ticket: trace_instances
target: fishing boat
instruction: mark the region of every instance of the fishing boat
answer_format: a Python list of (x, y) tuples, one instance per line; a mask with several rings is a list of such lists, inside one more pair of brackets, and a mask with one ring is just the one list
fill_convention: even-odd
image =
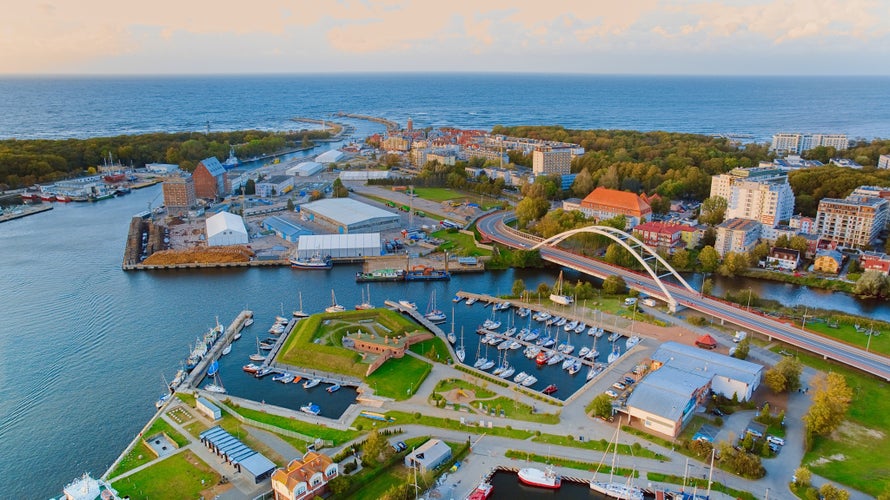
[(310, 402), (300, 407), (300, 410), (305, 413), (316, 416), (319, 415), (321, 410), (319, 405)]
[(331, 291), (332, 305), (326, 308), (325, 311), (329, 313), (337, 313), (345, 311), (345, 307), (337, 303), (333, 288)]
[(314, 387), (318, 385), (321, 381), (320, 379), (316, 378), (306, 380), (303, 384), (303, 388), (305, 389), (309, 389)]
[(289, 259), (292, 268), (306, 270), (328, 270), (332, 268), (333, 264), (331, 256), (322, 256), (317, 253), (307, 258), (296, 257)]
[(554, 393), (558, 391), (558, 386), (555, 384), (550, 384), (545, 388), (541, 391), (545, 394), (549, 395)]
[(293, 317), (300, 318), (304, 318), (309, 316), (310, 315), (304, 312), (303, 311), (302, 298), (302, 294), (303, 293), (299, 292), (299, 309), (292, 312)]
[(467, 500), (484, 500), (488, 499), (491, 495), (493, 491), (494, 487), (489, 483), (484, 481), (476, 487), (467, 498)]
[(540, 366), (546, 364), (550, 356), (552, 351), (546, 351), (542, 350), (536, 355), (535, 360), (536, 364)]
[(445, 314), (437, 307), (436, 302), (436, 292), (434, 289), (431, 293), (430, 301), (428, 305), (427, 310), (424, 316), (427, 320), (434, 324), (439, 324), (445, 322), (447, 318)]
[(341, 389), (341, 386), (338, 384), (333, 384), (326, 389), (327, 392), (332, 393), (333, 393)]
[(464, 333), (462, 325), (461, 336), (461, 342), (459, 346), (455, 351), (455, 355), (459, 362), (463, 363), (466, 355), (464, 344)]
[(610, 476), (608, 481), (597, 481), (596, 478), (597, 473), (603, 462), (608, 451), (608, 446), (589, 484), (590, 489), (611, 498), (619, 500), (643, 500), (644, 496), (641, 489), (631, 484), (632, 475), (628, 477), (626, 482), (618, 482), (614, 481), (614, 472), (616, 468), (616, 463), (618, 443), (618, 438), (621, 426), (619, 421), (619, 425), (616, 428), (613, 450), (612, 463), (610, 470)]

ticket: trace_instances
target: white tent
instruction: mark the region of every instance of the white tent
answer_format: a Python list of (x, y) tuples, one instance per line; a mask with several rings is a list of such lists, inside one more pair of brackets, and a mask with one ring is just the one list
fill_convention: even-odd
[(335, 150), (330, 150), (316, 157), (315, 162), (323, 164), (336, 162), (343, 158), (344, 153), (338, 150), (334, 149)]
[(248, 233), (242, 218), (240, 216), (224, 211), (206, 219), (206, 229), (208, 246), (216, 246), (248, 244)]

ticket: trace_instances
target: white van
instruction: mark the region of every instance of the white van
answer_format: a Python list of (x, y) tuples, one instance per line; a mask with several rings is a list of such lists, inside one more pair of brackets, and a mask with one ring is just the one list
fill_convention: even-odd
[(629, 297), (624, 300), (624, 305), (627, 306), (632, 306), (636, 304), (637, 300), (637, 298)]
[(767, 441), (770, 443), (781, 446), (784, 446), (785, 442), (783, 438), (778, 437), (770, 435), (767, 436)]
[(747, 332), (741, 331), (737, 331), (732, 339), (734, 343), (738, 343), (747, 337)]

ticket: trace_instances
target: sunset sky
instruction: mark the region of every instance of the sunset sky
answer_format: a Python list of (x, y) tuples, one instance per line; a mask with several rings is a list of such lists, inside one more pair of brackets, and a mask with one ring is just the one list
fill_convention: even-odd
[(728, 0), (709, 2), (677, 0), (568, 0), (450, 0), (446, 1), (352, 0), (267, 0), (235, 2), (201, 0), (133, 2), (117, 0), (10, 0), (0, 16), (0, 74), (192, 74), (429, 71), (462, 72), (544, 72), (610, 74), (740, 74), (777, 75), (814, 74), (831, 75), (890, 74), (890, 0)]

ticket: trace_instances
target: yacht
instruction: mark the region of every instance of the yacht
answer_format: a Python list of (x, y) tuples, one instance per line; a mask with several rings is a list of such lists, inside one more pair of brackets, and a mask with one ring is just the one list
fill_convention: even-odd
[(319, 405), (310, 402), (300, 407), (301, 411), (308, 414), (318, 416), (321, 410)]
[(337, 313), (345, 311), (345, 307), (337, 303), (335, 295), (333, 289), (331, 290), (332, 304), (324, 310), (329, 313)]

